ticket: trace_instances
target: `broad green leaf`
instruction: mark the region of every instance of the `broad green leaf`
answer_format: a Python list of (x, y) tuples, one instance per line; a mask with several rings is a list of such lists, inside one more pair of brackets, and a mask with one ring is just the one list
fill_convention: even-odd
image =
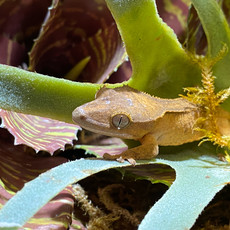
[(133, 87), (162, 97), (175, 97), (182, 92), (183, 87), (200, 84), (200, 76), (198, 68), (188, 60), (186, 53), (177, 39), (172, 29), (167, 26), (158, 15), (155, 3), (153, 0), (134, 0), (130, 1), (116, 0), (106, 0), (107, 3), (115, 19), (126, 47), (127, 52), (131, 62), (133, 70), (133, 75), (128, 84)]
[[(200, 20), (204, 29), (207, 38), (208, 46), (208, 57), (215, 57), (219, 52), (225, 43), (228, 47), (230, 50), (230, 31), (228, 23), (223, 12), (217, 2), (217, 1), (213, 0), (207, 1), (209, 2), (198, 0), (191, 0), (198, 14)], [(230, 87), (229, 86), (230, 60), (230, 51), (214, 66), (214, 73), (216, 77), (215, 83), (218, 90)], [(225, 104), (225, 109), (230, 109), (230, 100), (227, 100)]]
[[(0, 64), (0, 108), (17, 112), (45, 117), (69, 123), (73, 123), (72, 118), (72, 112), (76, 107), (94, 99), (96, 91), (102, 86), (99, 84), (83, 83), (60, 79), (36, 73), (34, 73), (17, 68)], [(111, 84), (110, 87), (122, 86), (122, 84)]]
[[(75, 161), (66, 163), (52, 169), (42, 174), (38, 177), (32, 181), (26, 184), (23, 189), (16, 194), (12, 199), (10, 199), (0, 212), (0, 226), (3, 227), (11, 223), (22, 226), (41, 208), (50, 200), (61, 191), (68, 185), (76, 182), (81, 179), (85, 178), (97, 172), (110, 168), (125, 166), (130, 165), (127, 162), (122, 164), (117, 162), (108, 161), (102, 160), (85, 160), (83, 159)], [(24, 209), (20, 209), (23, 205)], [(34, 202), (35, 199), (38, 202)], [(19, 213), (18, 210), (22, 210)]]
[(216, 193), (222, 189), (229, 181), (230, 175), (230, 167), (229, 163), (220, 161), (215, 155), (203, 154), (204, 152), (215, 153), (215, 148), (205, 147), (206, 146), (193, 148), (190, 144), (187, 146), (191, 148), (186, 148), (176, 154), (164, 155), (160, 155), (161, 159), (157, 159), (156, 162), (166, 163), (176, 170), (176, 179), (174, 183), (164, 195), (151, 209), (144, 219), (139, 227), (140, 230), (150, 229), (157, 230), (170, 230), (175, 229), (179, 230), (186, 229), (190, 229), (199, 215), (208, 203), (212, 200)]
[(0, 127), (7, 128), (10, 133), (14, 136), (14, 144), (16, 145), (20, 144), (24, 144), (31, 147), (37, 151), (43, 150), (51, 153), (52, 155), (54, 151), (60, 149), (64, 150), (66, 144), (72, 144), (72, 142), (76, 137), (77, 130), (81, 128), (80, 127), (72, 124), (68, 124), (63, 122), (42, 117), (23, 114), (10, 111), (7, 111), (0, 109), (0, 116), (2, 119), (2, 123)]
[[(199, 214), (212, 199), (218, 191), (222, 189), (225, 184), (229, 182), (230, 170), (229, 164), (221, 161), (213, 155), (201, 154), (207, 152), (215, 152), (215, 148), (209, 146), (197, 147), (195, 143), (186, 146), (176, 154), (162, 154), (154, 160), (150, 161), (141, 161), (137, 164), (165, 164), (170, 166), (176, 170), (176, 180), (162, 198), (157, 202), (146, 216), (138, 229), (148, 229), (152, 226), (156, 226), (155, 230), (162, 229), (166, 230), (177, 229), (189, 229), (194, 223)], [(66, 186), (102, 170), (115, 167), (123, 167), (128, 165), (128, 163), (121, 163), (109, 161), (93, 159), (91, 160), (80, 160), (63, 164), (41, 175), (37, 178), (30, 182), (5, 205), (0, 213), (0, 221), (5, 220), (7, 215), (9, 222), (23, 225), (33, 215), (47, 202)], [(16, 211), (23, 203), (26, 208), (16, 216)], [(36, 203), (30, 200), (35, 199), (41, 201)], [(39, 189), (39, 193), (33, 193)]]

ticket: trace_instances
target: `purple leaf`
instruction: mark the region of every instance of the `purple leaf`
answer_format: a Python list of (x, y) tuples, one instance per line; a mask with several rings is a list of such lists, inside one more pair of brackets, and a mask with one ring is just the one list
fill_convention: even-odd
[[(13, 141), (13, 137), (8, 133), (6, 129), (1, 128), (0, 131), (0, 178), (0, 205), (1, 207), (18, 191), (23, 187), (25, 183), (35, 178), (40, 174), (60, 164), (67, 162), (67, 159), (60, 157), (41, 157), (37, 156), (33, 150), (22, 145), (14, 146)], [(71, 224), (74, 201), (74, 196), (71, 187), (70, 185), (55, 197), (48, 203), (32, 218), (29, 221), (24, 227), (29, 227), (33, 229), (65, 229)]]
[(2, 123), (1, 127), (7, 128), (11, 134), (15, 137), (15, 143), (16, 145), (20, 144), (24, 144), (33, 148), (37, 151), (42, 150), (50, 152), (52, 154), (55, 150), (60, 149), (64, 149), (66, 144), (72, 144), (72, 140), (76, 138), (76, 131), (81, 128), (76, 125), (71, 124), (37, 116), (28, 115), (4, 110), (0, 109), (0, 116), (2, 119)]
[(77, 0), (68, 0), (64, 1), (55, 0), (49, 12), (49, 15), (44, 23), (40, 34), (34, 45), (30, 54), (30, 65), (28, 69), (53, 76), (62, 77), (68, 74), (68, 72), (86, 58), (91, 58), (80, 75), (73, 76), (70, 78), (80, 81), (96, 82), (100, 83), (105, 81), (113, 70), (123, 61), (124, 49), (120, 36), (115, 23), (104, 1), (95, 1), (87, 0), (83, 1)]

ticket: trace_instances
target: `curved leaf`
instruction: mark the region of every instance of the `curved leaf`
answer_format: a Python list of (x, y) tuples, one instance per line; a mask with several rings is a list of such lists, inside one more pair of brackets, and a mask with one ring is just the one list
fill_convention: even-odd
[[(0, 149), (0, 207), (2, 208), (4, 204), (14, 196), (16, 192), (23, 188), (25, 183), (32, 180), (42, 173), (49, 169), (67, 161), (67, 159), (59, 157), (40, 157), (36, 155), (32, 150), (21, 145), (15, 146), (13, 144), (13, 137), (4, 129), (0, 129), (0, 144), (1, 148)], [(71, 222), (71, 217), (74, 203), (74, 199), (73, 192), (70, 187), (68, 187), (60, 192), (53, 200), (48, 203), (27, 223), (26, 227), (33, 229), (42, 227), (48, 229), (55, 226), (58, 228), (63, 227), (67, 228), (67, 227)], [(8, 226), (13, 226), (15, 222), (11, 222)], [(33, 202), (40, 202), (36, 198)], [(3, 220), (7, 223), (8, 217)], [(0, 227), (4, 226), (0, 223)], [(20, 212), (21, 208), (17, 211)]]
[(26, 51), (25, 50), (25, 46), (5, 36), (0, 35), (0, 63), (14, 66), (18, 66), (18, 65), (22, 64), (23, 61), (26, 55), (25, 56)]
[[(17, 227), (18, 225), (22, 226), (43, 206), (51, 199), (66, 187), (66, 186), (95, 173), (106, 169), (121, 166), (126, 166), (130, 163), (125, 163), (121, 164), (117, 162), (113, 162), (101, 160), (85, 160), (81, 159), (83, 160), (79, 160), (60, 165), (59, 167), (54, 168), (43, 174), (24, 186), (24, 188), (20, 191), (11, 199), (7, 203), (0, 212), (0, 226), (2, 227), (7, 224), (14, 223)], [(27, 208), (21, 209), (22, 206)], [(32, 202), (35, 200), (40, 202)], [(20, 214), (17, 210), (21, 210)]]
[[(225, 43), (228, 47), (230, 50), (230, 31), (228, 23), (223, 12), (218, 4), (216, 0), (210, 0), (209, 2), (197, 0), (191, 0), (197, 12), (200, 19), (206, 35), (208, 44), (208, 55), (211, 57), (215, 57), (219, 53)], [(215, 83), (218, 90), (230, 87), (229, 86), (230, 58), (230, 51), (223, 57), (221, 61), (217, 62), (214, 68), (214, 74), (216, 77)], [(224, 104), (225, 108), (229, 110), (230, 108), (230, 100), (227, 100)]]
[[(30, 70), (54, 76), (62, 77), (66, 74), (78, 63), (83, 59), (90, 56), (89, 62), (83, 70), (79, 77), (75, 76), (78, 81), (103, 83), (106, 80), (115, 67), (123, 61), (124, 51), (123, 45), (115, 23), (104, 1), (97, 1), (87, 0), (83, 1), (77, 0), (70, 0), (64, 1), (55, 0), (49, 9), (49, 13), (44, 24), (43, 24), (41, 32), (30, 53)], [(55, 42), (53, 42), (53, 38), (55, 38)]]
[[(190, 144), (180, 152), (176, 154), (161, 154), (160, 157), (152, 161), (139, 161), (138, 164), (151, 164), (160, 163), (169, 165), (176, 170), (176, 180), (162, 198), (157, 202), (146, 216), (138, 229), (141, 229), (157, 229), (162, 229), (166, 230), (177, 229), (189, 229), (194, 223), (199, 214), (210, 201), (218, 191), (222, 189), (229, 180), (230, 172), (230, 167), (228, 163), (220, 161), (212, 155), (201, 155), (205, 152), (215, 152), (215, 148), (208, 146), (199, 147)], [(0, 218), (1, 222), (8, 217), (8, 223), (15, 223), (18, 225), (22, 225), (47, 202), (67, 185), (75, 182), (102, 170), (109, 168), (127, 166), (128, 162), (122, 163), (95, 159), (89, 160), (82, 160), (66, 163), (55, 168), (41, 175), (37, 178), (29, 183), (6, 204), (0, 213)], [(22, 206), (22, 201), (26, 208), (19, 215), (15, 215), (16, 210)], [(34, 193), (39, 188), (40, 193), (36, 193), (35, 198), (41, 202), (31, 202), (34, 197)], [(41, 189), (41, 184), (43, 184)]]
[(33, 148), (37, 151), (43, 150), (51, 153), (52, 154), (55, 150), (60, 149), (64, 149), (66, 144), (72, 144), (72, 142), (76, 137), (76, 131), (81, 128), (75, 125), (69, 124), (62, 122), (46, 118), (35, 116), (17, 113), (15, 112), (7, 111), (0, 109), (0, 116), (2, 119), (2, 123), (0, 127), (3, 127), (8, 129), (10, 133), (14, 136), (14, 144), (16, 145), (20, 144), (24, 144)]
[(185, 35), (187, 31), (187, 18), (189, 11), (189, 7), (190, 3), (189, 1), (177, 0), (168, 0), (166, 1), (156, 0), (156, 3), (159, 14), (162, 19), (167, 25), (173, 29), (179, 40), (183, 45), (186, 36)]
[(106, 0), (107, 3), (115, 19), (126, 47), (127, 52), (132, 64), (133, 72), (133, 76), (128, 82), (129, 85), (135, 88), (163, 97), (175, 97), (182, 92), (183, 87), (200, 83), (200, 74), (197, 67), (189, 61), (186, 54), (171, 28), (166, 25), (159, 16), (156, 8), (155, 1), (151, 0), (134, 0), (130, 1), (116, 0)]
[(161, 156), (163, 159), (158, 161), (169, 165), (176, 170), (176, 180), (160, 200), (153, 206), (140, 225), (139, 230), (153, 229), (153, 230), (190, 229), (193, 225), (199, 215), (206, 206), (213, 198), (217, 192), (221, 190), (229, 181), (230, 175), (230, 166), (227, 162), (222, 162), (217, 158), (212, 155), (201, 155), (205, 152), (215, 152), (215, 149), (211, 146), (214, 149), (204, 147), (195, 149), (190, 146), (190, 149), (183, 149), (180, 153)]
[(117, 144), (115, 145), (108, 145), (104, 146), (94, 145), (75, 145), (74, 147), (77, 149), (82, 149), (86, 150), (86, 153), (91, 153), (95, 155), (100, 158), (100, 157), (102, 158), (105, 153), (109, 153), (111, 155), (116, 155), (121, 153), (127, 149), (127, 146), (124, 144)]
[(19, 42), (26, 42), (26, 40), (31, 39), (37, 34), (43, 21), (49, 7), (52, 1), (53, 0), (42, 0), (44, 1), (36, 0), (29, 0), (25, 1), (21, 0), (17, 1), (11, 0), (2, 0), (0, 10), (0, 34), (4, 34), (8, 37)]
[(76, 107), (93, 99), (96, 92), (100, 87), (100, 85), (95, 84), (70, 82), (72, 81), (50, 77), (40, 74), (34, 73), (10, 66), (0, 65), (0, 106), (2, 109), (11, 110), (22, 113), (35, 115), (54, 119), (70, 123), (72, 123), (72, 112)]

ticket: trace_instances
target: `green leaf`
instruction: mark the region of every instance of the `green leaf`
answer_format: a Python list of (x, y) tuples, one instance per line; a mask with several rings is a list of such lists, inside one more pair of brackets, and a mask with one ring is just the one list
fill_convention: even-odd
[(190, 63), (186, 53), (177, 39), (172, 29), (167, 26), (158, 15), (155, 3), (153, 0), (134, 0), (130, 1), (116, 0), (106, 0), (107, 3), (115, 19), (126, 47), (127, 52), (132, 64), (133, 72), (132, 79), (127, 83), (132, 87), (163, 97), (175, 97), (182, 92), (183, 87), (200, 83), (200, 74), (198, 69), (194, 64)]
[[(165, 164), (170, 166), (176, 170), (176, 180), (169, 189), (157, 203), (153, 207), (146, 216), (138, 229), (155, 229), (149, 226), (155, 226), (157, 230), (185, 229), (189, 229), (194, 223), (196, 219), (204, 208), (212, 199), (218, 191), (222, 189), (229, 180), (230, 174), (230, 166), (227, 162), (222, 162), (212, 154), (201, 154), (204, 153), (215, 153), (215, 148), (211, 145), (204, 145), (198, 148), (196, 144), (185, 145), (179, 152), (179, 148), (174, 148), (174, 154), (162, 154), (157, 158), (151, 161), (139, 161), (138, 164)], [(45, 204), (68, 185), (91, 175), (102, 170), (110, 168), (127, 166), (130, 165), (126, 162), (122, 164), (114, 161), (96, 160), (98, 159), (86, 160), (81, 160), (70, 162), (61, 165), (41, 175), (32, 181), (26, 184), (23, 189), (14, 196), (3, 208), (0, 213), (0, 223), (7, 218), (8, 223), (14, 223), (22, 225)], [(25, 208), (20, 212), (18, 212), (23, 203)], [(175, 155), (175, 149), (178, 149), (178, 153)], [(31, 202), (35, 199), (40, 202)]]
[[(213, 152), (215, 153), (215, 148), (205, 146), (201, 147), (191, 148), (191, 145), (188, 145), (190, 148), (186, 148), (176, 154), (164, 155), (160, 155), (161, 159), (157, 159), (156, 162), (166, 163), (176, 170), (176, 179), (174, 183), (158, 202), (154, 205), (144, 219), (139, 227), (139, 230), (155, 229), (159, 230), (184, 229), (190, 229), (199, 215), (208, 203), (212, 200), (216, 193), (222, 189), (229, 181), (230, 175), (230, 166), (228, 163), (220, 161), (218, 158), (211, 154), (206, 154), (202, 155), (202, 153)], [(156, 228), (151, 227), (156, 225)]]
[[(208, 57), (215, 57), (219, 53), (223, 46), (223, 44), (227, 44), (229, 51), (230, 49), (230, 31), (228, 23), (223, 12), (218, 4), (215, 0), (206, 1), (198, 0), (192, 0), (192, 4), (193, 4), (198, 14), (200, 20), (204, 29), (207, 38), (208, 46)], [(216, 77), (215, 83), (218, 90), (230, 87), (229, 86), (230, 60), (230, 52), (228, 52), (214, 67), (214, 74)], [(225, 109), (230, 110), (230, 100), (227, 100), (224, 104)]]
[[(130, 164), (126, 162), (122, 164), (117, 162), (101, 160), (85, 160), (83, 159), (75, 161), (66, 163), (52, 169), (42, 174), (38, 177), (32, 181), (26, 184), (22, 190), (17, 193), (14, 197), (7, 202), (0, 212), (0, 225), (14, 223), (18, 225), (22, 226), (43, 206), (57, 194), (61, 191), (68, 185), (76, 182), (93, 174), (106, 169), (117, 167), (126, 166)], [(38, 202), (34, 202), (35, 199)], [(21, 207), (25, 207), (22, 210)]]

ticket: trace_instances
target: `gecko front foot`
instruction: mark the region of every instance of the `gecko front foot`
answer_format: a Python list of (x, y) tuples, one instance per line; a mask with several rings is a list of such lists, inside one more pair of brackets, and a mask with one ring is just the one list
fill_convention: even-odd
[(118, 155), (111, 155), (107, 153), (104, 154), (103, 158), (106, 159), (112, 160), (116, 160), (119, 162), (123, 162), (126, 160), (131, 164), (135, 166), (137, 158), (139, 160), (148, 160), (154, 158), (158, 153), (158, 146), (155, 144), (148, 144), (146, 145), (141, 145), (127, 150)]
[(123, 163), (126, 159), (131, 165), (135, 166), (136, 165), (136, 161), (132, 158), (129, 158), (122, 156), (124, 154), (115, 155), (111, 155), (107, 153), (105, 153), (103, 157), (104, 159), (111, 160), (115, 160), (121, 163)]
[(120, 157), (116, 159), (118, 162), (123, 163), (126, 159), (131, 165), (135, 166), (136, 165), (136, 161), (132, 158), (129, 158), (125, 159), (120, 156)]

